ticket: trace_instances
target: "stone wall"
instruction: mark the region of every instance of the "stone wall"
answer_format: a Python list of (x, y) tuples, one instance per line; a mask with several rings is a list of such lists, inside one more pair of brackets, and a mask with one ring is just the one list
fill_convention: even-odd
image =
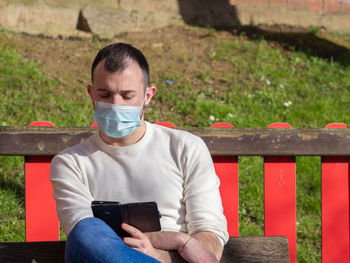
[(89, 37), (95, 33), (103, 38), (110, 38), (125, 31), (133, 31), (148, 30), (173, 24), (188, 24), (198, 26), (224, 28), (252, 24), (256, 25), (263, 24), (271, 25), (276, 24), (283, 24), (306, 27), (311, 26), (324, 28), (328, 30), (350, 32), (350, 0), (101, 0), (97, 1), (91, 0), (0, 0), (0, 27), (18, 32), (27, 32), (33, 34), (41, 34), (55, 36)]

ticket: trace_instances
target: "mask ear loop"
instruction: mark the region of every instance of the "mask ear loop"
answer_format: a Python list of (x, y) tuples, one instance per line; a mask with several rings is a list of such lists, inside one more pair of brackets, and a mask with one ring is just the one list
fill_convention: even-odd
[(144, 98), (143, 103), (143, 107), (144, 109), (148, 108), (148, 104), (146, 105), (144, 104), (146, 99), (146, 90), (148, 89), (148, 85), (145, 90)]
[(145, 105), (146, 95), (146, 91), (144, 97), (141, 107), (140, 119), (143, 114), (145, 109), (148, 108), (148, 105)]

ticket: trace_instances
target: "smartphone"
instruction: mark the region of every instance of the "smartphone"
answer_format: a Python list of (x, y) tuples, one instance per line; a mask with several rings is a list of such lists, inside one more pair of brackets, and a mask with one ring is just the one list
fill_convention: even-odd
[(149, 202), (127, 203), (123, 204), (119, 202), (115, 201), (96, 201), (92, 201), (91, 206), (93, 213), (94, 217), (100, 218), (104, 221), (117, 233), (119, 237), (126, 237), (130, 235), (121, 228), (121, 223), (126, 223), (133, 226), (137, 228), (143, 232), (152, 232), (161, 230), (160, 220), (161, 216), (158, 209), (156, 202)]

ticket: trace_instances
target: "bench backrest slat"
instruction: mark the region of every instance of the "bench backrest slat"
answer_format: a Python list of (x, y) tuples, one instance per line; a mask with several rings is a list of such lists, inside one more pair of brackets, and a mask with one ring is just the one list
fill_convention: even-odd
[(266, 157), (264, 161), (264, 202), (265, 206), (264, 210), (265, 233), (266, 236), (280, 235), (287, 236), (288, 239), (291, 262), (296, 262), (296, 174), (295, 157)]
[(26, 241), (55, 241), (59, 240), (59, 223), (56, 211), (56, 204), (52, 194), (53, 192), (49, 177), (50, 173), (50, 164), (52, 157), (36, 156), (38, 157), (25, 157), (25, 194), (26, 216)]
[[(182, 129), (197, 135), (201, 137), (207, 145), (212, 156), (318, 156), (350, 156), (350, 129), (301, 128), (283, 129), (257, 128), (218, 128), (204, 127), (198, 128), (192, 127)], [(78, 144), (92, 135), (97, 131), (97, 127), (6, 127), (0, 126), (0, 155), (12, 155), (43, 156), (54, 155), (66, 148)]]
[(220, 180), (220, 192), (222, 200), (225, 215), (227, 220), (228, 228), (228, 232), (230, 236), (239, 236), (239, 192), (238, 169), (238, 158), (230, 156), (214, 156), (213, 159), (215, 170)]
[(350, 158), (344, 157), (324, 157), (322, 160), (322, 262), (325, 263), (341, 262), (346, 263), (350, 263), (349, 253), (350, 249), (349, 236), (350, 231), (349, 226), (350, 223), (349, 218), (349, 164)]

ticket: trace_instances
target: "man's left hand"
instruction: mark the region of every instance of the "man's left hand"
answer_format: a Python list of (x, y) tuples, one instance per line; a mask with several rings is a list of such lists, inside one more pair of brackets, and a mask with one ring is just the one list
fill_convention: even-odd
[(161, 256), (157, 249), (155, 249), (152, 245), (152, 244), (147, 235), (146, 235), (136, 228), (132, 226), (125, 223), (124, 222), (121, 226), (123, 230), (124, 230), (129, 233), (132, 236), (123, 238), (124, 243), (128, 246), (140, 252), (157, 259), (161, 261)]

